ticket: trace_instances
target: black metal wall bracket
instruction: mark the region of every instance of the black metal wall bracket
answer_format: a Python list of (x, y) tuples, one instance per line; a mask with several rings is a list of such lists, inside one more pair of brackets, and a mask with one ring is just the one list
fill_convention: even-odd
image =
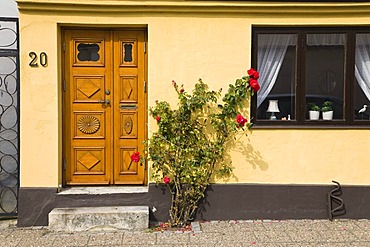
[(336, 184), (334, 189), (329, 192), (328, 195), (328, 210), (329, 220), (332, 221), (333, 219), (333, 217), (343, 215), (347, 212), (346, 211), (345, 206), (343, 201), (344, 200), (339, 197), (340, 196), (342, 195), (341, 184), (340, 186), (339, 182), (333, 180), (332, 182)]

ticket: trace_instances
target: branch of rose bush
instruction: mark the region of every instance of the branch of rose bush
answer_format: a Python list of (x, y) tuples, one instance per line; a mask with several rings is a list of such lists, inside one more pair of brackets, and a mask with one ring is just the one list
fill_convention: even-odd
[[(247, 80), (245, 83), (247, 83), (246, 89), (250, 91), (252, 95), (260, 90), (260, 85), (258, 84), (259, 72), (252, 68), (247, 71), (248, 75), (243, 77), (242, 80)], [(235, 119), (236, 123), (235, 127), (242, 130), (247, 136), (246, 131), (250, 129), (251, 125), (244, 116), (239, 113), (238, 112)], [(134, 152), (131, 156), (131, 160), (134, 162), (140, 162), (143, 158), (145, 163), (145, 157), (141, 157), (139, 152)], [(176, 82), (173, 79), (172, 83), (177, 93), (180, 95), (184, 94), (185, 91), (182, 84), (180, 91)], [(177, 144), (172, 143), (163, 137), (160, 136), (161, 139), (177, 149), (181, 148), (176, 145)], [(167, 176), (163, 176), (163, 182), (168, 185), (171, 181), (171, 178)], [(235, 135), (234, 138), (229, 138), (229, 140), (222, 140), (223, 145), (227, 144), (232, 141), (236, 140)], [(154, 116), (156, 121), (159, 126), (161, 121), (161, 116)], [(232, 100), (234, 107), (238, 106), (235, 104), (241, 104), (241, 102), (234, 102), (234, 99)], [(225, 138), (227, 138), (233, 131), (229, 132), (228, 130), (224, 130), (227, 131)], [(149, 132), (153, 133), (149, 127)], [(232, 112), (235, 114), (235, 108)], [(247, 123), (246, 130), (244, 128)], [(220, 95), (221, 89), (218, 94)], [(239, 140), (242, 135), (238, 138)], [(237, 80), (237, 84), (238, 82), (240, 80)], [(230, 101), (227, 100), (226, 103)], [(245, 85), (244, 83), (241, 85)], [(217, 96), (212, 95), (215, 97)], [(240, 88), (240, 83), (239, 86)]]

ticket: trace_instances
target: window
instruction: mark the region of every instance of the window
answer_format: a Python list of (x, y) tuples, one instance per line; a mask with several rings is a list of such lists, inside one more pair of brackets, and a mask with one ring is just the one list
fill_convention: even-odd
[[(354, 28), (253, 28), (253, 65), (260, 73), (259, 81), (261, 88), (253, 100), (252, 109), (254, 125), (294, 125), (298, 126), (307, 125), (311, 126), (370, 125), (370, 29)], [(320, 109), (318, 118), (313, 118), (310, 111), (315, 109)]]

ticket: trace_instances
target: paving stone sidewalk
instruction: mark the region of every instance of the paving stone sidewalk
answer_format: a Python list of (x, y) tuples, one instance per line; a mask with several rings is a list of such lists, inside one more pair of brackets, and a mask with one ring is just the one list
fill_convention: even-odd
[(16, 246), (24, 247), (31, 246), (126, 246), (203, 246), (207, 247), (216, 246), (309, 246), (327, 246), (325, 247), (349, 246), (370, 247), (370, 220), (337, 220), (333, 221), (323, 220), (295, 220), (273, 221), (220, 221), (200, 222), (200, 230), (190, 231), (175, 231), (153, 232), (149, 230), (139, 231), (117, 231), (106, 229), (93, 230), (82, 232), (53, 232), (44, 227), (16, 228), (16, 220), (0, 220), (0, 245), (5, 247)]

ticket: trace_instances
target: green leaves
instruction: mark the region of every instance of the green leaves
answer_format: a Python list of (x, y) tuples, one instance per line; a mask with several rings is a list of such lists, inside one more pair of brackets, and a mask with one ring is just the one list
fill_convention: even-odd
[[(163, 182), (164, 176), (169, 177), (171, 182), (167, 185), (172, 195), (172, 204), (170, 212), (172, 226), (182, 226), (192, 219), (195, 210), (200, 199), (204, 197), (205, 190), (214, 176), (225, 178), (232, 174), (232, 165), (222, 162), (225, 154), (225, 143), (234, 139), (237, 132), (243, 132), (244, 128), (238, 128), (234, 118), (242, 111), (251, 94), (248, 84), (249, 77), (246, 76), (236, 80), (235, 84), (230, 84), (226, 94), (222, 99), (223, 103), (219, 103), (222, 90), (216, 91), (209, 90), (208, 86), (201, 79), (196, 84), (191, 94), (186, 92), (182, 85), (180, 91), (177, 84), (173, 81), (173, 85), (178, 97), (178, 108), (173, 110), (168, 102), (156, 102), (156, 105), (150, 108), (149, 113), (157, 122), (159, 128), (146, 143), (148, 151), (148, 159), (152, 161), (152, 177), (158, 184)], [(250, 127), (248, 123), (246, 129)]]

